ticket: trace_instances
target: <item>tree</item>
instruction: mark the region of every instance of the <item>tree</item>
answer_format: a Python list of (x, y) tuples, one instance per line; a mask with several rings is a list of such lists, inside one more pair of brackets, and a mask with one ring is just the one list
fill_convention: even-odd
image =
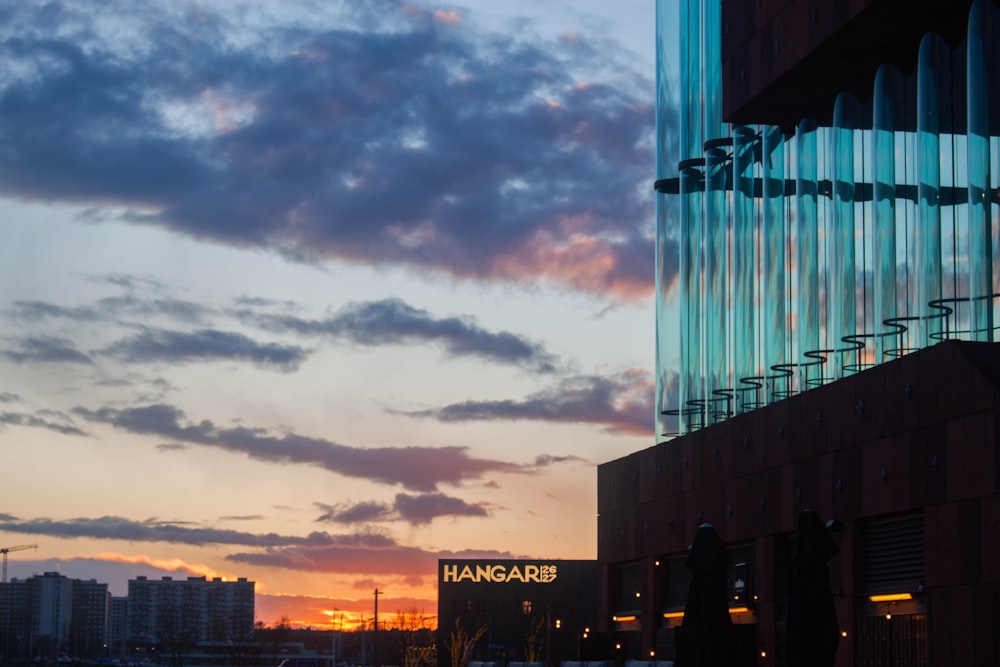
[(487, 632), (487, 625), (482, 626), (470, 635), (461, 625), (461, 619), (456, 617), (455, 624), (455, 628), (446, 644), (449, 650), (451, 662), (451, 667), (466, 667), (467, 664), (479, 639)]
[(545, 618), (532, 618), (529, 624), (528, 633), (526, 637), (525, 648), (525, 660), (528, 662), (539, 662), (545, 639), (545, 635), (542, 631), (545, 627)]
[(398, 610), (393, 625), (398, 634), (400, 649), (401, 667), (431, 667), (437, 663), (437, 650), (433, 635), (429, 627), (430, 618), (426, 615), (419, 612), (414, 608), (406, 611)]

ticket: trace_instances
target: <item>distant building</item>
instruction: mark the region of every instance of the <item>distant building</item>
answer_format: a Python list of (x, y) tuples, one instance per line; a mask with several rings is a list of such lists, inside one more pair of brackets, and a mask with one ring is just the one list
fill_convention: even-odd
[(438, 560), (438, 667), (450, 667), (449, 640), (458, 627), (471, 635), (481, 628), (486, 630), (473, 649), (472, 660), (491, 662), (529, 661), (532, 644), (537, 651), (535, 661), (550, 663), (586, 658), (594, 643), (593, 630), (596, 626), (598, 569), (596, 561), (578, 560)]
[(115, 596), (111, 598), (108, 635), (109, 655), (113, 657), (121, 656), (124, 652), (125, 642), (127, 633), (128, 596), (119, 597)]
[(93, 658), (107, 656), (107, 629), (110, 598), (107, 585), (91, 581), (72, 580), (56, 572), (48, 572), (23, 580), (16, 580), (0, 585), (0, 651), (9, 658), (18, 659), (39, 657), (55, 659), (61, 656), (80, 658)]
[(252, 639), (254, 626), (254, 582), (241, 577), (236, 581), (224, 581), (220, 578), (189, 577), (185, 580), (175, 580), (168, 576), (157, 580), (140, 577), (129, 582), (126, 642), (132, 649), (160, 645), (169, 650), (185, 650), (205, 642), (240, 642)]
[(56, 656), (62, 653), (68, 653), (70, 630), (73, 608), (73, 583), (70, 579), (55, 572), (47, 572), (40, 576), (35, 576), (27, 580), (26, 585), (30, 586), (33, 617), (33, 634), (36, 641), (43, 645), (43, 655)]

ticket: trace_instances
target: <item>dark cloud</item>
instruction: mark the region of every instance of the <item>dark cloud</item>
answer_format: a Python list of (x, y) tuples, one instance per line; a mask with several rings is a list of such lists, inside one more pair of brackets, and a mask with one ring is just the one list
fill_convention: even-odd
[[(42, 535), (64, 539), (82, 538), (120, 540), (132, 542), (160, 542), (198, 546), (220, 545), (250, 548), (255, 551), (230, 554), (226, 557), (229, 561), (316, 572), (339, 572), (349, 574), (385, 574), (434, 576), (438, 558), (482, 557), (511, 558), (516, 556), (506, 552), (473, 551), (457, 552), (437, 552), (401, 544), (386, 532), (372, 529), (344, 534), (314, 532), (306, 536), (283, 535), (274, 533), (254, 533), (188, 525), (184, 522), (175, 522), (152, 519), (137, 521), (114, 516), (60, 520), (45, 518), (23, 519), (0, 513), (0, 531), (30, 535)], [(243, 520), (251, 517), (237, 517), (233, 520)]]
[(52, 319), (67, 319), (75, 321), (105, 323), (119, 318), (134, 317), (146, 318), (160, 316), (166, 316), (177, 320), (189, 322), (198, 322), (203, 320), (213, 312), (208, 307), (186, 300), (162, 298), (154, 299), (141, 299), (132, 295), (103, 298), (93, 305), (67, 307), (48, 302), (36, 301), (15, 301), (10, 314), (17, 319), (29, 321), (42, 321)]
[(11, 313), (12, 316), (20, 320), (39, 321), (58, 318), (82, 321), (94, 321), (100, 318), (100, 311), (88, 306), (81, 306), (67, 307), (47, 302), (35, 301), (19, 301), (14, 303)]
[(0, 521), (0, 531), (24, 534), (44, 535), (66, 539), (81, 538), (122, 540), (136, 542), (162, 542), (200, 546), (216, 544), (256, 547), (330, 545), (340, 541), (351, 542), (354, 538), (344, 538), (321, 533), (313, 533), (305, 537), (280, 535), (275, 533), (259, 534), (213, 528), (192, 527), (181, 522), (174, 522), (152, 519), (137, 521), (115, 516), (105, 516), (96, 518), (76, 518), (65, 520), (55, 520), (46, 518), (24, 519), (9, 517)]
[(287, 372), (295, 371), (308, 355), (306, 350), (298, 346), (273, 343), (260, 343), (241, 333), (206, 329), (190, 332), (148, 329), (104, 348), (103, 353), (131, 363), (153, 363), (157, 362), (180, 363), (233, 360), (250, 362), (257, 366)]
[(90, 357), (76, 349), (71, 342), (63, 338), (48, 336), (32, 336), (21, 338), (18, 342), (19, 350), (6, 350), (2, 352), (3, 356), (16, 363), (21, 364), (30, 363), (95, 365)]
[(394, 507), (403, 519), (413, 525), (429, 524), (433, 519), (441, 517), (457, 517), (461, 516), (488, 517), (487, 508), (482, 504), (470, 504), (461, 499), (439, 493), (415, 496), (404, 494), (396, 494)]
[(29, 414), (10, 412), (0, 412), (0, 425), (4, 424), (46, 429), (66, 435), (73, 435), (88, 436), (89, 434), (76, 426), (68, 416), (57, 413), (47, 413)]
[[(207, 306), (180, 299), (145, 299), (131, 294), (100, 299), (93, 304), (69, 307), (42, 301), (17, 301), (11, 309), (11, 316), (23, 321), (42, 322), (53, 318), (106, 325), (111, 321), (140, 331), (110, 345), (100, 352), (131, 363), (158, 362), (192, 362), (208, 360), (240, 360), (284, 371), (295, 371), (310, 352), (296, 345), (258, 342), (241, 333), (209, 328), (192, 331), (155, 329), (137, 324), (158, 317), (183, 322), (201, 322), (220, 315), (234, 316), (244, 324), (259, 327), (270, 332), (315, 337), (362, 346), (435, 344), (451, 357), (473, 357), (497, 363), (514, 365), (537, 372), (554, 372), (559, 363), (558, 358), (547, 351), (544, 345), (508, 331), (490, 331), (479, 326), (471, 316), (436, 317), (399, 299), (349, 303), (331, 316), (321, 319), (311, 319), (286, 313), (299, 308), (294, 303), (244, 297), (237, 300), (239, 308), (234, 311), (217, 311)], [(270, 308), (282, 309), (286, 314), (262, 312)]]
[[(97, 14), (84, 4), (18, 3), (0, 30), (0, 67), (9, 74), (0, 88), (0, 192), (18, 198), (132, 207), (126, 219), (239, 246), (275, 248), (302, 259), (334, 258), (367, 264), (396, 264), (453, 276), (531, 283), (542, 277), (578, 289), (637, 297), (650, 294), (653, 284), (654, 84), (632, 64), (625, 47), (602, 40), (598, 49), (583, 35), (561, 40), (478, 31), (467, 22), (445, 23), (401, 0), (344, 4), (347, 16), (334, 27), (271, 25), (256, 39), (234, 34), (239, 24), (200, 5), (198, 20), (182, 20), (167, 7), (120, 3)], [(102, 16), (114, 14), (119, 40), (100, 40)]]
[(14, 393), (8, 392), (0, 392), (0, 403), (15, 403), (20, 401), (21, 399), (19, 395)]
[(391, 507), (387, 504), (373, 501), (366, 501), (357, 503), (334, 506), (326, 506), (320, 505), (325, 511), (321, 516), (317, 518), (317, 522), (326, 522), (347, 524), (358, 523), (369, 523), (387, 520), (392, 517)]
[(470, 504), (461, 499), (440, 493), (433, 493), (414, 495), (400, 493), (396, 495), (392, 505), (370, 501), (333, 506), (317, 505), (325, 511), (316, 521), (346, 524), (361, 524), (377, 522), (401, 520), (415, 526), (430, 524), (435, 518), (448, 517), (489, 517), (485, 504)]
[(612, 377), (600, 376), (578, 376), (564, 379), (555, 386), (520, 400), (467, 401), (433, 409), (397, 412), (416, 417), (430, 417), (443, 422), (506, 421), (527, 420), (566, 423), (586, 423), (602, 425), (611, 433), (646, 436), (653, 433), (654, 406), (653, 401), (654, 385), (645, 371), (629, 371)]
[(430, 551), (417, 547), (403, 545), (388, 539), (380, 545), (340, 543), (328, 546), (306, 547), (285, 547), (256, 552), (235, 553), (227, 556), (227, 560), (240, 563), (305, 571), (371, 575), (404, 575), (433, 577), (437, 570), (437, 560), (444, 558), (482, 558), (504, 559), (520, 557), (507, 552), (479, 550), (457, 551)]
[(437, 318), (398, 299), (387, 299), (379, 301), (349, 304), (330, 317), (322, 320), (313, 320), (287, 315), (256, 314), (250, 311), (241, 311), (240, 318), (273, 331), (292, 332), (302, 335), (320, 335), (361, 345), (384, 345), (423, 342), (439, 344), (450, 357), (472, 356), (495, 362), (519, 365), (543, 372), (554, 372), (558, 360), (541, 345), (506, 331), (488, 331), (478, 326), (471, 317)]
[(183, 412), (176, 407), (164, 404), (154, 404), (141, 407), (122, 409), (103, 408), (96, 410), (76, 408), (73, 413), (92, 421), (106, 423), (128, 432), (155, 436), (177, 442), (209, 446), (246, 454), (250, 458), (270, 462), (313, 465), (344, 476), (367, 479), (386, 484), (398, 484), (415, 491), (434, 492), (439, 484), (459, 485), (470, 480), (478, 480), (491, 473), (531, 473), (531, 466), (469, 456), (467, 447), (439, 447), (403, 446), (362, 449), (290, 433), (272, 435), (262, 428), (235, 427), (225, 428), (219, 427), (209, 420), (188, 423)]

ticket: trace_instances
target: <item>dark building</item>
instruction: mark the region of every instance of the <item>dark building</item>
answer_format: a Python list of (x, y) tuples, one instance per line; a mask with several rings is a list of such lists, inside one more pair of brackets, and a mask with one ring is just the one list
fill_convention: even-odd
[(56, 572), (47, 572), (30, 578), (0, 584), (0, 649), (5, 657), (15, 660), (27, 660), (38, 657), (54, 660), (58, 658), (94, 659), (108, 656), (107, 634), (110, 599), (107, 585), (95, 582), (70, 579)]
[(72, 580), (72, 618), (69, 641), (71, 655), (91, 657), (107, 657), (109, 653), (109, 636), (111, 612), (111, 596), (106, 583), (99, 583), (95, 580)]
[[(837, 665), (1000, 665), (1000, 559), (996, 558), (1000, 520), (1000, 443), (997, 436), (1000, 365), (997, 253), (1000, 235), (1000, 10), (989, 0), (946, 2), (882, 0), (679, 0), (679, 17), (658, 2), (657, 221), (657, 445), (598, 467), (598, 558), (601, 568), (601, 630), (614, 634), (622, 659), (673, 660), (694, 628), (685, 628), (692, 542), (700, 525), (709, 525), (728, 551), (725, 587), (732, 665), (815, 665), (801, 658), (800, 629), (819, 614), (799, 612), (810, 536), (828, 544), (817, 569), (832, 600), (829, 633)], [(675, 97), (665, 60), (667, 27), (680, 23), (680, 94)], [(812, 532), (797, 532), (818, 515)]]
[(255, 582), (239, 577), (237, 581), (224, 581), (220, 578), (192, 577), (182, 580), (175, 580), (169, 576), (151, 580), (141, 576), (129, 581), (127, 613), (126, 640), (129, 650), (147, 650), (155, 646), (178, 653), (189, 652), (201, 644), (208, 642), (245, 642), (253, 638)]
[(513, 661), (560, 662), (566, 660), (584, 660), (605, 650), (596, 634), (598, 589), (598, 567), (596, 561), (566, 560), (438, 560), (438, 667), (450, 667), (449, 642), (458, 628), (471, 635), (483, 628), (483, 634), (475, 646), (470, 660), (503, 663)]

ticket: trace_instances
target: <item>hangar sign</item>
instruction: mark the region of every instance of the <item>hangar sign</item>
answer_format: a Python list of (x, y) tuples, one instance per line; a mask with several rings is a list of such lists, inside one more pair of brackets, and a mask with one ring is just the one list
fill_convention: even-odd
[(512, 582), (529, 583), (550, 583), (556, 580), (557, 574), (557, 566), (553, 564), (526, 564), (522, 565), (484, 564), (443, 564), (443, 583), (456, 583), (466, 581), (477, 583), (508, 583)]

